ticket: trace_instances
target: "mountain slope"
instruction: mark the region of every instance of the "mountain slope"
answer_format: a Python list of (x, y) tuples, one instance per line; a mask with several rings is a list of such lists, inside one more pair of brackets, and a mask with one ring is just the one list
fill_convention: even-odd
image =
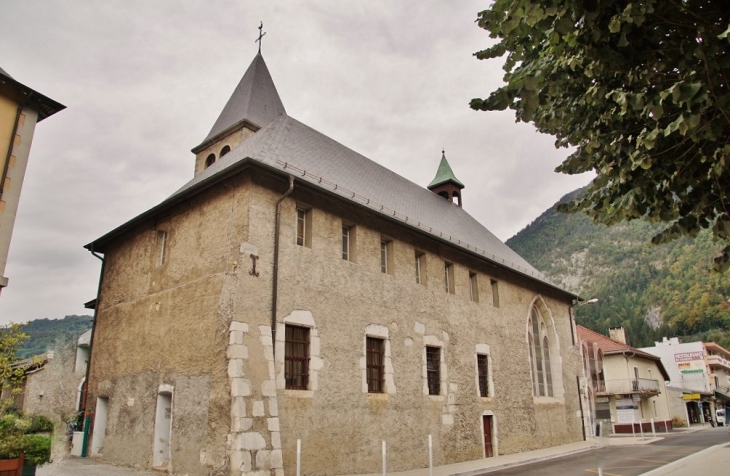
[[(722, 275), (712, 272), (712, 258), (722, 246), (712, 242), (710, 232), (701, 232), (695, 239), (683, 238), (665, 245), (652, 245), (649, 240), (662, 227), (641, 221), (634, 221), (609, 227), (593, 224), (587, 216), (581, 214), (569, 215), (556, 212), (554, 205), (506, 243), (557, 284), (588, 298), (598, 297), (600, 303), (576, 308), (577, 322), (604, 334), (609, 327), (623, 326), (633, 346), (649, 345), (663, 336), (675, 335), (715, 341), (726, 347), (730, 346), (730, 272)], [(558, 203), (569, 201), (583, 190), (578, 190), (563, 197)]]
[(19, 350), (17, 354), (18, 358), (27, 358), (44, 353), (48, 350), (53, 350), (54, 343), (70, 338), (76, 338), (83, 333), (90, 329), (92, 324), (92, 317), (87, 315), (82, 316), (74, 315), (70, 315), (60, 319), (41, 319), (33, 320), (21, 325), (21, 330), (25, 333), (29, 335), (29, 338)]

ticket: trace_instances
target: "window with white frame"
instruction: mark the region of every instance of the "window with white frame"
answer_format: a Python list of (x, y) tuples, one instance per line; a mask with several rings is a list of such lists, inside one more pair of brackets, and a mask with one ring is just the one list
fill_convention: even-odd
[(415, 250), (415, 273), (416, 283), (421, 284), (426, 284), (426, 274), (425, 276), (426, 268), (426, 258), (424, 253)]
[(366, 360), (368, 393), (385, 393), (385, 339), (374, 337), (366, 337)]
[(297, 220), (296, 229), (296, 245), (311, 248), (312, 235), (311, 224), (311, 210), (304, 207), (298, 207), (296, 209)]
[(452, 263), (446, 262), (444, 264), (444, 277), (445, 291), (448, 293), (453, 294), (455, 293), (454, 278), (454, 267)]
[(426, 346), (426, 363), (427, 379), (428, 395), (441, 395), (441, 390), (440, 386), (441, 382), (441, 374), (440, 370), (441, 364), (441, 347)]
[(480, 397), (489, 397), (489, 356), (484, 354), (477, 354), (477, 370), (479, 393)]
[(342, 259), (348, 261), (356, 261), (355, 247), (356, 245), (356, 227), (352, 225), (347, 225), (343, 224), (342, 229)]
[(387, 274), (393, 274), (393, 241), (386, 238), (381, 238), (380, 243), (380, 260), (381, 272)]

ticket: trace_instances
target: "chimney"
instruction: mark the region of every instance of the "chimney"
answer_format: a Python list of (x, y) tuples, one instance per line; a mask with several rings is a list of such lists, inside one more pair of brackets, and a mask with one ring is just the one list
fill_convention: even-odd
[(623, 344), (627, 344), (627, 341), (625, 331), (623, 327), (618, 327), (614, 328), (609, 328), (609, 337), (613, 340), (617, 341)]

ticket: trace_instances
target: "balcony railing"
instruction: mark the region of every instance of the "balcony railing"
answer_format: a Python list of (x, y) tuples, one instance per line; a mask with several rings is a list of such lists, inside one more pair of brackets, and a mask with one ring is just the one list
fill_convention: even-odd
[(730, 371), (730, 361), (720, 356), (716, 355), (710, 355), (706, 357), (708, 365), (712, 367), (722, 367)]
[(658, 380), (638, 378), (640, 379), (618, 379), (598, 381), (596, 391), (599, 394), (609, 395), (624, 394), (658, 394), (660, 389)]

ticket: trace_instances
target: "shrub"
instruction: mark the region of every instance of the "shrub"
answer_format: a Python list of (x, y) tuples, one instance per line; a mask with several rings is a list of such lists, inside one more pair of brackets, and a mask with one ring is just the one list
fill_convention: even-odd
[(30, 426), (26, 432), (27, 433), (49, 433), (53, 431), (54, 426), (52, 421), (46, 417), (42, 415), (36, 415), (31, 417), (31, 421)]
[(21, 453), (25, 453), (25, 462), (29, 465), (39, 466), (49, 462), (51, 457), (51, 438), (40, 435), (22, 435), (0, 443), (0, 459), (13, 459), (18, 457)]
[(673, 416), (672, 419), (672, 423), (673, 427), (681, 427), (686, 426), (686, 421), (681, 417), (677, 416)]

